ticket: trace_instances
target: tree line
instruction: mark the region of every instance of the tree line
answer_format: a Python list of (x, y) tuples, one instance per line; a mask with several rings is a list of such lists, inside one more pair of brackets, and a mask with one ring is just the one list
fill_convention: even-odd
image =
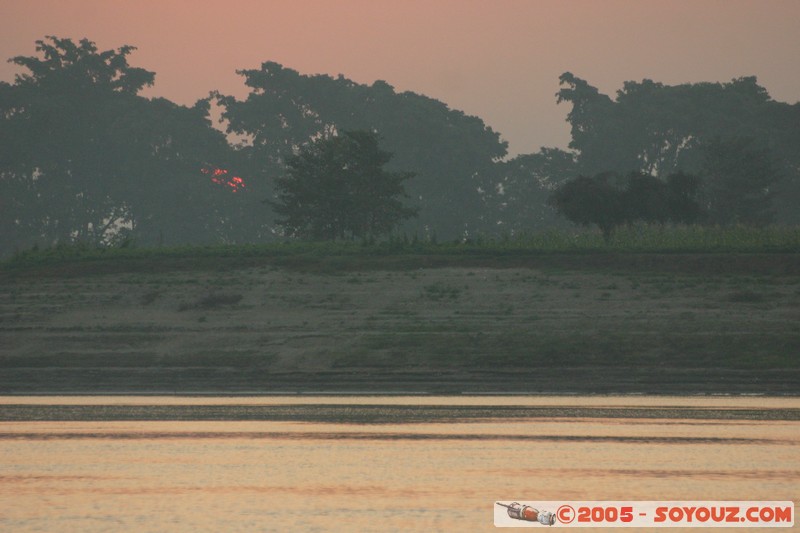
[[(10, 59), (25, 70), (11, 83), (0, 83), (0, 254), (38, 245), (77, 241), (108, 245), (130, 240), (142, 245), (263, 242), (287, 238), (335, 239), (382, 235), (391, 231), (448, 239), (536, 230), (572, 222), (597, 225), (607, 235), (617, 226), (639, 220), (662, 223), (756, 224), (800, 222), (800, 105), (775, 102), (753, 77), (724, 82), (667, 86), (651, 81), (627, 82), (613, 99), (570, 73), (562, 75), (557, 100), (570, 106), (571, 142), (568, 149), (549, 148), (509, 159), (506, 142), (480, 119), (449, 108), (445, 103), (411, 92), (398, 92), (383, 80), (361, 85), (342, 76), (304, 75), (271, 61), (255, 69), (238, 71), (250, 91), (244, 100), (215, 92), (188, 108), (161, 98), (145, 98), (139, 93), (154, 83), (155, 73), (129, 64), (132, 45), (101, 52), (93, 42), (49, 37), (36, 43), (37, 55)], [(220, 109), (223, 132), (211, 122), (213, 107)]]

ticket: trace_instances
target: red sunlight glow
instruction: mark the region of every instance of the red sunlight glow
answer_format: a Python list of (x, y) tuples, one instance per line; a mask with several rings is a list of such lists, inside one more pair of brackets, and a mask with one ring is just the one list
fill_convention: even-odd
[(238, 176), (228, 177), (229, 171), (221, 168), (210, 166), (206, 166), (200, 170), (203, 173), (210, 176), (211, 181), (216, 184), (226, 186), (234, 193), (238, 192), (246, 187), (244, 180)]

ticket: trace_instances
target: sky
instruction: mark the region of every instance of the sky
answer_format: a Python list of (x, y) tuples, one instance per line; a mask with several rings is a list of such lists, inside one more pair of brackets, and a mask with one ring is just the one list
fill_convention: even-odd
[[(421, 93), (482, 119), (508, 142), (510, 154), (535, 152), (542, 146), (565, 148), (569, 141), (568, 104), (556, 105), (559, 75), (568, 70), (611, 96), (628, 80), (652, 79), (669, 85), (701, 81), (726, 82), (738, 77), (755, 75), (775, 100), (792, 103), (800, 101), (800, 30), (800, 0), (188, 0), (0, 0), (0, 58), (35, 55), (35, 41), (48, 35), (93, 40), (102, 51), (130, 44), (139, 48), (129, 58), (131, 65), (157, 72), (155, 86), (143, 93), (190, 105), (213, 90), (243, 98), (248, 92), (236, 70), (258, 68), (263, 61), (274, 61), (305, 74), (341, 74), (359, 83), (388, 82), (397, 90)], [(19, 68), (0, 61), (0, 81), (12, 82)]]

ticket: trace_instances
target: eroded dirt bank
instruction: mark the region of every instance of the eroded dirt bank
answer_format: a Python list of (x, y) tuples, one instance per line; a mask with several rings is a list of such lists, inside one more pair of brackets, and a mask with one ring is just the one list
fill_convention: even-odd
[(714, 392), (788, 394), (800, 392), (800, 277), (790, 268), (750, 270), (745, 267), (715, 274), (688, 264), (661, 268), (585, 268), (526, 266), (500, 268), (477, 265), (387, 270), (336, 270), (326, 273), (293, 270), (272, 265), (58, 276), (7, 276), (0, 281), (0, 393), (45, 392), (289, 392), (293, 391), (462, 393), (467, 392), (636, 392), (693, 393)]

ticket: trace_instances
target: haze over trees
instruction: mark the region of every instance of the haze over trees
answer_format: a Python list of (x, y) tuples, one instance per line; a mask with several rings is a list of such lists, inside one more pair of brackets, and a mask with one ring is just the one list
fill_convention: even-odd
[(699, 189), (701, 181), (696, 176), (679, 172), (671, 174), (664, 180), (641, 172), (633, 172), (624, 177), (612, 172), (605, 172), (591, 177), (579, 176), (558, 186), (548, 200), (555, 209), (573, 222), (584, 225), (597, 225), (606, 240), (610, 238), (615, 228), (622, 225), (640, 222), (662, 224), (669, 222), (679, 224), (690, 224), (701, 222), (706, 214), (701, 204)]
[(479, 119), (449, 108), (441, 102), (412, 92), (397, 93), (387, 82), (377, 81), (369, 86), (356, 83), (342, 76), (335, 78), (325, 75), (307, 76), (273, 62), (264, 62), (259, 69), (239, 71), (251, 91), (244, 101), (218, 94), (217, 100), (223, 109), (222, 117), (228, 124), (228, 131), (248, 138), (251, 144), (242, 153), (267, 176), (278, 176), (284, 171), (286, 160), (300, 147), (319, 137), (344, 130), (374, 131), (381, 136), (383, 148), (395, 155), (387, 169), (413, 172), (415, 176), (406, 185), (412, 207), (418, 208), (418, 217), (405, 227), (406, 231), (424, 234), (436, 233), (439, 237), (449, 239), (492, 228), (493, 221), (486, 218), (487, 196), (494, 186), (497, 163), (507, 155), (507, 143)]
[(11, 60), (30, 71), (18, 76), (14, 85), (0, 84), (0, 217), (0, 246), (6, 250), (29, 246), (77, 241), (95, 244), (109, 244), (130, 237), (143, 244), (204, 242), (217, 238), (229, 211), (214, 184), (197, 176), (204, 161), (220, 164), (233, 156), (223, 135), (209, 126), (206, 101), (188, 109), (161, 98), (147, 99), (137, 94), (154, 81), (155, 73), (127, 64), (133, 46), (100, 52), (92, 42), (52, 38), (36, 43), (41, 57), (16, 57)]
[(755, 77), (742, 77), (727, 83), (700, 83), (669, 86), (649, 80), (626, 82), (613, 100), (570, 72), (560, 76), (562, 87), (557, 96), (559, 101), (573, 105), (566, 120), (571, 124), (572, 140), (569, 146), (577, 155), (578, 172), (586, 176), (608, 171), (619, 172), (639, 171), (661, 178), (678, 171), (699, 174), (703, 181), (711, 223), (800, 223), (800, 126), (800, 102), (792, 105), (772, 100), (765, 88), (758, 85)]
[(288, 169), (287, 174), (276, 180), (277, 200), (274, 204), (275, 211), (282, 217), (276, 222), (289, 235), (318, 240), (330, 240), (350, 238), (371, 238), (387, 234), (403, 220), (413, 216), (416, 210), (402, 205), (405, 195), (403, 182), (413, 177), (413, 173), (389, 172), (382, 168), (392, 159), (392, 154), (380, 149), (378, 136), (372, 132), (356, 131), (344, 131), (341, 135), (318, 139), (304, 146), (298, 154), (289, 157), (286, 163)]
[[(155, 81), (155, 73), (129, 64), (132, 46), (100, 52), (93, 42), (49, 37), (37, 43), (35, 56), (10, 59), (25, 70), (12, 84), (0, 82), (0, 256), (35, 245), (77, 242), (106, 246), (131, 241), (144, 246), (192, 243), (254, 243), (286, 238), (343, 239), (396, 232), (446, 240), (529, 232), (576, 223), (597, 225), (607, 237), (619, 225), (635, 223), (800, 224), (800, 104), (776, 103), (752, 76), (725, 83), (700, 83), (669, 86), (649, 80), (626, 82), (613, 99), (569, 72), (562, 75), (557, 100), (568, 105), (572, 139), (568, 149), (548, 148), (508, 159), (506, 142), (481, 120), (420, 94), (397, 91), (386, 82), (361, 85), (342, 76), (305, 75), (271, 61), (240, 73), (251, 92), (242, 100), (215, 92), (190, 107), (139, 94)], [(219, 105), (226, 133), (212, 127), (210, 106)], [(369, 172), (338, 172), (369, 167)]]

